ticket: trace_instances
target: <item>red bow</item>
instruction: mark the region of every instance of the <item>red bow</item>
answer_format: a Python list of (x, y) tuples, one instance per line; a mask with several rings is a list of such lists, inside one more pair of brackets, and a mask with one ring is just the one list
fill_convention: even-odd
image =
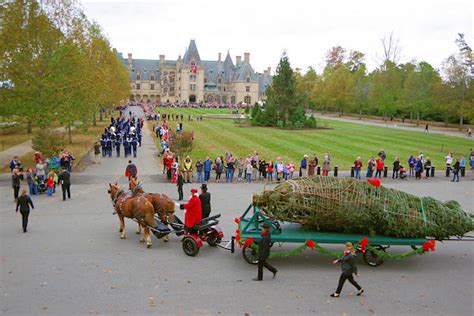
[(306, 243), (307, 247), (311, 248), (314, 252), (315, 249), (315, 244), (313, 240), (307, 240)]
[(251, 247), (251, 246), (253, 243), (253, 239), (254, 238), (250, 237), (248, 238), (244, 241), (244, 245), (247, 247)]
[(379, 187), (381, 184), (381, 180), (376, 178), (371, 178), (367, 180), (369, 183), (377, 187)]
[(361, 250), (364, 254), (366, 252), (367, 248), (367, 246), (369, 242), (368, 238), (364, 237), (359, 243), (360, 248), (361, 246)]
[(422, 248), (423, 248), (425, 252), (434, 251), (435, 251), (435, 248), (436, 242), (433, 238), (432, 240), (429, 240), (422, 244)]
[(234, 221), (236, 224), (239, 224), (240, 220), (239, 218), (235, 218)]

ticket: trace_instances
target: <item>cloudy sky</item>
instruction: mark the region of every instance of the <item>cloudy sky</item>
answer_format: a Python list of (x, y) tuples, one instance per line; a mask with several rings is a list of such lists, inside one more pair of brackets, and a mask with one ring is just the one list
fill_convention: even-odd
[(382, 50), (380, 39), (392, 32), (398, 38), (402, 50), (401, 61), (424, 60), (438, 68), (444, 59), (458, 49), (454, 42), (458, 32), (465, 33), (469, 43), (473, 46), (473, 0), (436, 0), (398, 1), (340, 0), (336, 1), (298, 0), (255, 0), (249, 1), (199, 0), (100, 1), (82, 0), (86, 15), (100, 24), (115, 48), (120, 52), (133, 54), (134, 58), (158, 59), (160, 54), (166, 55), (166, 59), (177, 59), (178, 55), (183, 54), (191, 38), (195, 39), (202, 59), (216, 60), (219, 52), (225, 56), (228, 49), (235, 62), (235, 56), (250, 51), (250, 60), (255, 69), (261, 72), (269, 65), (274, 70), (283, 51), (287, 50), (292, 66), (305, 70), (310, 66), (320, 69), (324, 66), (324, 55), (331, 46), (339, 45), (349, 50), (359, 50), (366, 54), (366, 60), (371, 70), (378, 65)]

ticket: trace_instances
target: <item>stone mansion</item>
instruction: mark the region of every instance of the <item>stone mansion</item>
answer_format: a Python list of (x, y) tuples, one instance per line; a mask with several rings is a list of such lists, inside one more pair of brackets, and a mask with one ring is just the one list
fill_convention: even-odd
[(166, 60), (164, 55), (159, 55), (159, 60), (141, 59), (133, 59), (131, 52), (125, 60), (120, 52), (118, 55), (130, 74), (132, 93), (129, 99), (139, 101), (152, 101), (164, 103), (209, 103), (252, 104), (265, 98), (265, 89), (272, 83), (271, 68), (266, 69), (263, 73), (256, 73), (250, 63), (250, 53), (244, 53), (244, 58), (237, 56), (234, 63), (229, 52), (223, 61), (219, 52), (217, 60), (201, 60), (195, 41), (192, 39), (183, 57), (179, 56), (177, 60)]

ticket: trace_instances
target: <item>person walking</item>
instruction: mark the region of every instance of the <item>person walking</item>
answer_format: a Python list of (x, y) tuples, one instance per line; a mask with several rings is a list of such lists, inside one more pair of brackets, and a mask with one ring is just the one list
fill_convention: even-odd
[(68, 170), (67, 169), (63, 169), (61, 173), (59, 174), (58, 179), (61, 184), (61, 185), (63, 200), (64, 202), (66, 199), (66, 195), (69, 200), (71, 197), (71, 193), (70, 188), (71, 184), (70, 179), (70, 174)]
[(201, 201), (202, 215), (202, 219), (205, 219), (209, 217), (211, 212), (211, 205), (210, 203), (211, 199), (211, 195), (208, 191), (207, 185), (204, 182), (201, 186), (201, 195), (200, 193), (199, 198)]
[(180, 201), (184, 200), (183, 199), (183, 190), (184, 178), (183, 173), (180, 169), (178, 173), (177, 183), (178, 199)]
[(362, 163), (360, 155), (354, 162), (354, 166), (355, 178), (357, 179), (361, 179), (360, 172), (362, 167)]
[(224, 166), (223, 161), (221, 157), (217, 157), (215, 161), (215, 165), (214, 168), (216, 172), (216, 176), (215, 181), (219, 183), (221, 178), (221, 175), (224, 169)]
[(263, 267), (267, 268), (267, 269), (273, 273), (273, 278), (275, 278), (278, 270), (267, 262), (267, 260), (270, 254), (271, 234), (270, 229), (270, 225), (267, 223), (263, 223), (262, 227), (261, 238), (258, 245), (258, 273), (257, 278), (254, 278), (253, 281), (263, 281)]
[(346, 280), (349, 280), (350, 283), (357, 288), (358, 291), (356, 295), (360, 296), (364, 291), (358, 283), (354, 280), (353, 275), (359, 276), (357, 268), (355, 264), (354, 248), (351, 242), (347, 242), (345, 248), (343, 257), (339, 259), (333, 261), (333, 264), (341, 263), (342, 272), (340, 277), (336, 291), (329, 296), (334, 297), (339, 297), (343, 286)]
[(12, 172), (12, 185), (15, 203), (18, 200), (20, 187), (21, 179), (21, 175), (18, 169), (13, 169)]
[(30, 196), (27, 195), (27, 192), (24, 188), (21, 193), (21, 196), (17, 199), (16, 210), (14, 211), (18, 212), (19, 207), (20, 208), (20, 212), (22, 216), (22, 224), (23, 232), (26, 233), (27, 229), (28, 219), (30, 211), (30, 205), (33, 210), (34, 206)]
[(460, 164), (459, 159), (455, 159), (455, 162), (453, 166), (453, 180), (452, 178), (451, 182), (459, 182), (459, 178)]
[(125, 175), (128, 179), (130, 183), (131, 178), (136, 178), (138, 174), (138, 171), (136, 165), (132, 163), (132, 160), (129, 160), (128, 163), (129, 163), (126, 168), (125, 173)]

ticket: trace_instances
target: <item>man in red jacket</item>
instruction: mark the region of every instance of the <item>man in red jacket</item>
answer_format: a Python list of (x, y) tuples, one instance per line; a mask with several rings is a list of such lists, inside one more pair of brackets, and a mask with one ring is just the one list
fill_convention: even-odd
[(202, 216), (202, 211), (201, 202), (198, 194), (196, 188), (191, 190), (192, 195), (188, 202), (188, 203), (179, 205), (181, 209), (186, 209), (184, 222), (185, 228), (190, 229), (196, 225), (201, 224)]
[(375, 177), (381, 178), (382, 172), (384, 168), (384, 161), (380, 155), (379, 157), (376, 161), (376, 172)]

